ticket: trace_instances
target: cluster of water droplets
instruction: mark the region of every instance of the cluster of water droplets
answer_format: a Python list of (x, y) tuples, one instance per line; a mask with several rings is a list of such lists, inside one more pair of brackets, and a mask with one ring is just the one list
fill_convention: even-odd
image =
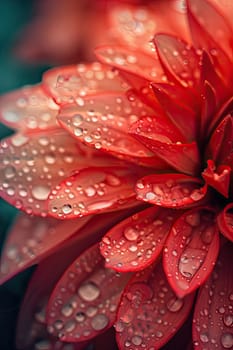
[(1, 141), (0, 156), (0, 189), (2, 196), (19, 209), (23, 209), (29, 214), (38, 214), (42, 216), (46, 216), (47, 207), (45, 203), (48, 198), (49, 193), (52, 187), (56, 185), (68, 175), (80, 166), (80, 159), (77, 157), (82, 153), (75, 142), (64, 131), (57, 131), (42, 133), (35, 133), (32, 138), (30, 135), (16, 134), (12, 137)]
[(48, 331), (53, 334), (57, 334), (61, 340), (81, 341), (92, 338), (100, 332), (110, 327), (115, 319), (115, 315), (120, 296), (121, 290), (127, 282), (130, 277), (126, 274), (122, 275), (112, 270), (104, 268), (104, 262), (98, 251), (98, 246), (95, 246), (81, 256), (67, 271), (58, 285), (55, 290), (55, 295), (50, 302), (49, 311), (49, 322)]
[(156, 208), (151, 208), (134, 215), (121, 224), (115, 227), (103, 237), (101, 244), (101, 251), (106, 261), (106, 266), (113, 268), (120, 271), (131, 271), (141, 269), (142, 267), (151, 263), (157, 258), (161, 251), (164, 243), (173, 221), (173, 217), (169, 210), (162, 213)]
[(7, 94), (2, 96), (0, 100), (1, 106), (1, 115), (0, 117), (2, 122), (12, 128), (17, 129), (31, 131), (38, 130), (38, 129), (42, 130), (50, 128), (57, 126), (56, 119), (58, 112), (59, 107), (55, 103), (52, 98), (46, 95), (43, 89), (40, 85), (35, 86), (25, 87), (19, 90)]
[(122, 348), (138, 350), (144, 349), (153, 350), (160, 348), (165, 341), (164, 340), (167, 336), (173, 334), (177, 331), (176, 326), (174, 321), (182, 317), (183, 309), (187, 307), (188, 303), (183, 299), (177, 298), (169, 286), (162, 271), (162, 268), (159, 264), (154, 271), (149, 276), (142, 272), (137, 274), (135, 280), (127, 287), (119, 309), (118, 320), (115, 326), (116, 329), (118, 342), (122, 344)]
[(124, 177), (129, 176), (128, 170), (119, 168), (109, 168), (110, 169), (93, 168), (85, 169), (79, 172), (77, 175), (66, 180), (64, 184), (53, 189), (49, 197), (49, 208), (52, 214), (58, 218), (73, 217), (77, 217), (89, 214), (93, 212), (98, 212), (104, 209), (107, 210), (116, 206), (127, 205), (134, 197), (134, 179), (126, 178)]
[(193, 202), (196, 202), (203, 198), (204, 194), (198, 183), (192, 182), (189, 180), (185, 181), (172, 179), (167, 180), (162, 177), (158, 178), (150, 179), (139, 180), (136, 186), (138, 198), (144, 201), (167, 207), (174, 207), (187, 205)]

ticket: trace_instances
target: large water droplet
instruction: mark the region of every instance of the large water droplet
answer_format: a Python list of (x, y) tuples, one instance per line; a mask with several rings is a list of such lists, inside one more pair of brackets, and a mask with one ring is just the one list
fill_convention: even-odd
[(86, 301), (92, 301), (96, 300), (99, 296), (100, 294), (100, 290), (96, 284), (92, 282), (87, 282), (80, 286), (78, 290), (78, 293), (81, 298)]
[(233, 324), (233, 315), (227, 314), (225, 314), (223, 318), (223, 320), (224, 324), (228, 327), (231, 327)]
[(221, 337), (221, 342), (222, 346), (226, 349), (231, 349), (233, 345), (233, 334), (231, 333), (224, 333)]
[(94, 317), (91, 322), (91, 326), (92, 326), (94, 330), (99, 331), (97, 330), (101, 330), (103, 329), (108, 325), (109, 321), (106, 315), (102, 314), (99, 314), (95, 316)]
[(177, 312), (182, 308), (183, 304), (183, 300), (178, 298), (172, 298), (172, 299), (168, 301), (167, 306), (168, 310), (172, 312)]
[(40, 200), (47, 200), (50, 190), (50, 188), (46, 186), (34, 186), (32, 189), (32, 194), (35, 199)]
[(7, 179), (11, 179), (12, 178), (16, 175), (16, 171), (14, 167), (12, 166), (8, 166), (6, 167), (4, 173), (5, 171), (5, 176)]
[(138, 238), (139, 234), (138, 230), (135, 229), (131, 227), (129, 227), (124, 230), (124, 235), (126, 239), (130, 241), (134, 241)]
[(192, 278), (194, 275), (198, 270), (202, 264), (204, 260), (206, 254), (205, 251), (199, 249), (187, 248), (183, 253), (180, 258), (179, 263), (179, 270), (182, 275), (187, 278)]
[(69, 204), (65, 204), (64, 206), (63, 204), (62, 211), (64, 214), (70, 214), (72, 211), (72, 206)]
[(133, 336), (131, 340), (134, 345), (137, 346), (141, 345), (142, 341), (142, 338), (140, 336), (136, 335), (134, 336)]

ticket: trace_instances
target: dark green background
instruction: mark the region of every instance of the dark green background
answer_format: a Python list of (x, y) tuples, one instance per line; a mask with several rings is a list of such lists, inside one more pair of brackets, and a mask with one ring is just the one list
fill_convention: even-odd
[[(23, 85), (35, 83), (40, 80), (41, 74), (46, 67), (21, 62), (14, 55), (14, 46), (24, 25), (31, 18), (33, 11), (32, 9), (33, 5), (33, 0), (0, 0), (0, 92), (1, 94), (19, 87)], [(0, 350), (14, 350), (14, 334), (15, 324), (20, 302), (30, 273), (26, 272), (0, 287)], [(12, 221), (16, 211), (0, 199), (0, 241), (1, 247), (7, 231)], [(9, 134), (11, 131), (0, 124), (0, 139)]]

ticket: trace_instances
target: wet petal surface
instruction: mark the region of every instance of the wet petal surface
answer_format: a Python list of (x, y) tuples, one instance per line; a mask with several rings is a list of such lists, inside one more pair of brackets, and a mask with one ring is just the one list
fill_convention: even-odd
[(98, 334), (112, 326), (116, 316), (116, 311), (122, 290), (129, 279), (130, 274), (120, 274), (112, 270), (104, 268), (104, 259), (100, 256), (98, 244), (83, 253), (67, 270), (58, 283), (49, 302), (48, 313), (48, 323), (50, 332), (57, 335), (61, 340), (70, 341), (80, 341), (89, 339), (94, 337)]
[(157, 264), (154, 269), (153, 267), (138, 273), (130, 281), (125, 290), (122, 298), (117, 317), (117, 321), (115, 326), (117, 334), (117, 340), (120, 349), (125, 350), (129, 348), (134, 350), (149, 349), (158, 349), (164, 345), (178, 330), (187, 317), (192, 306), (194, 295), (190, 295), (184, 299), (177, 298), (168, 284), (162, 268), (161, 264)]
[(219, 238), (218, 229), (215, 220), (215, 213), (207, 208), (197, 208), (187, 212), (178, 219), (173, 226), (170, 234), (165, 244), (163, 260), (164, 269), (169, 282), (173, 289), (180, 298), (198, 288), (208, 277), (212, 271), (219, 251)]
[(106, 267), (114, 269), (118, 271), (136, 271), (146, 267), (155, 261), (163, 249), (164, 243), (175, 218), (177, 217), (178, 213), (171, 210), (156, 207), (152, 207), (135, 214), (123, 221), (108, 232), (103, 238), (101, 244), (101, 253), (105, 259), (106, 263)]

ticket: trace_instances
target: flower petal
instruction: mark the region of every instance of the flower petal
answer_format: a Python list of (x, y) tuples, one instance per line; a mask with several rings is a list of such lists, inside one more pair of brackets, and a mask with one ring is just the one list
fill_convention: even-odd
[(3, 250), (1, 258), (1, 266), (0, 283), (2, 283), (9, 279), (14, 275), (27, 268), (37, 263), (50, 254), (62, 243), (80, 229), (84, 225), (85, 225), (90, 218), (81, 218), (77, 220), (62, 221), (51, 218), (46, 218), (34, 217), (23, 214), (20, 214), (8, 235)]
[(136, 139), (137, 139), (149, 149), (158, 157), (159, 157), (170, 166), (177, 170), (190, 175), (195, 175), (199, 174), (199, 166), (200, 160), (199, 151), (196, 143), (194, 142), (188, 144), (184, 141), (183, 143), (183, 137), (172, 123), (158, 117), (145, 117), (136, 122), (131, 126), (130, 133), (134, 135)]
[(117, 318), (117, 322), (115, 326), (117, 334), (117, 341), (120, 349), (127, 349), (129, 346), (131, 350), (143, 349), (160, 349), (178, 330), (188, 316), (193, 303), (194, 295), (190, 295), (184, 299), (177, 298), (169, 285), (163, 272), (161, 264), (157, 264), (154, 269), (153, 267), (138, 273), (131, 279), (124, 292), (118, 312)]
[(211, 273), (217, 257), (219, 249), (219, 240), (218, 229), (214, 217), (214, 211), (202, 207), (191, 210), (185, 213), (176, 221), (166, 242), (166, 246), (164, 250), (163, 264), (166, 275), (171, 286), (175, 292), (179, 297), (183, 297), (198, 288), (208, 277)]
[(213, 119), (213, 115), (214, 115), (217, 108), (217, 100), (215, 88), (207, 81), (206, 80), (203, 84), (203, 99), (201, 102), (201, 117), (199, 134), (199, 138), (203, 143), (208, 137), (208, 127)]
[(188, 43), (178, 38), (171, 35), (163, 34), (157, 34), (154, 39), (154, 42), (160, 59), (163, 67), (170, 79), (180, 83), (182, 85), (187, 88), (187, 87), (192, 88), (192, 87), (197, 88), (199, 83), (200, 72), (199, 63), (200, 59), (192, 46), (188, 45)]
[(21, 131), (30, 132), (47, 129), (56, 128), (57, 124), (56, 117), (58, 113), (59, 107), (53, 100), (51, 97), (46, 95), (43, 85), (36, 85), (34, 86), (24, 87), (20, 89), (6, 94), (0, 97), (0, 101), (1, 109), (0, 118), (1, 122), (11, 128), (16, 129), (20, 129)]
[(207, 162), (208, 166), (206, 167), (202, 173), (202, 176), (205, 180), (207, 184), (211, 186), (228, 199), (229, 194), (229, 190), (231, 174), (231, 169), (229, 166), (221, 165), (217, 167), (216, 168), (215, 164), (212, 160), (208, 160)]
[(52, 190), (49, 197), (49, 211), (51, 215), (57, 218), (68, 219), (101, 212), (104, 208), (105, 211), (112, 211), (137, 205), (134, 189), (135, 183), (138, 176), (128, 169), (121, 167), (115, 167), (99, 168), (90, 167), (81, 170), (76, 174), (71, 177)]
[(224, 78), (224, 75), (228, 76), (231, 71), (231, 64), (230, 60), (232, 53), (232, 32), (231, 28), (227, 22), (226, 18), (219, 13), (211, 3), (205, 0), (195, 0), (197, 1), (188, 0), (187, 2), (188, 18), (191, 32), (195, 47), (203, 49), (210, 53), (212, 58), (214, 62), (214, 66), (221, 72)]
[(122, 46), (101, 46), (96, 49), (96, 55), (101, 62), (108, 64), (119, 69), (120, 70), (133, 73), (149, 81), (164, 81), (164, 74), (159, 61), (155, 53), (149, 55), (138, 50), (130, 49), (126, 47)]
[(212, 159), (219, 165), (223, 164), (228, 165), (232, 165), (232, 160), (233, 138), (233, 122), (232, 117), (229, 113), (227, 116), (225, 116), (213, 132), (210, 140), (207, 146), (206, 155), (206, 156), (211, 158)]
[(233, 311), (232, 307), (233, 295), (233, 276), (232, 272), (233, 268), (232, 251), (232, 244), (225, 244), (222, 248), (222, 250), (214, 271), (204, 286), (200, 289), (195, 307), (193, 323), (193, 335), (194, 345), (196, 350), (211, 349), (213, 344), (216, 349), (231, 349), (233, 345), (233, 335), (232, 331), (233, 319)]
[[(128, 133), (130, 125), (146, 114), (152, 115), (153, 111), (139, 100), (132, 93), (128, 99), (127, 95), (105, 93), (89, 98), (84, 98), (82, 104), (79, 106), (73, 104), (65, 106), (62, 108), (58, 119), (61, 125), (76, 138), (89, 146), (106, 151), (111, 154), (140, 164), (150, 165), (156, 164), (152, 153), (138, 141), (130, 135)], [(158, 166), (164, 163), (160, 161)]]
[(152, 84), (155, 94), (158, 100), (164, 109), (169, 118), (172, 122), (182, 134), (185, 138), (189, 142), (197, 139), (198, 124), (199, 122), (196, 115), (195, 111), (184, 105), (179, 100), (175, 100), (170, 94), (169, 90), (167, 90), (165, 85), (160, 84), (156, 83), (157, 84)]
[[(33, 344), (37, 337), (42, 335), (37, 333), (40, 332), (41, 328), (38, 329), (38, 324), (44, 326), (46, 319), (45, 307), (46, 307), (48, 298), (58, 280), (67, 268), (80, 253), (91, 245), (96, 243), (102, 236), (102, 235), (114, 225), (132, 213), (132, 209), (131, 211), (124, 210), (124, 211), (108, 214), (101, 214), (92, 218), (89, 223), (79, 230), (78, 234), (74, 235), (68, 240), (63, 243), (53, 254), (40, 262), (30, 281), (23, 301), (21, 305), (18, 321), (16, 338), (18, 349), (30, 348), (28, 346)], [(45, 330), (42, 326), (43, 335), (47, 334)]]
[[(62, 341), (80, 341), (90, 339), (112, 326), (116, 316), (116, 309), (120, 300), (122, 290), (130, 278), (129, 274), (120, 274), (112, 270), (104, 268), (104, 259), (100, 256), (98, 244), (90, 248), (71, 264), (62, 277), (56, 286), (50, 299), (48, 309), (47, 320), (51, 333), (56, 334)], [(59, 298), (60, 302), (56, 303)]]
[(106, 267), (115, 269), (117, 271), (136, 271), (146, 267), (155, 261), (162, 251), (165, 240), (173, 222), (179, 213), (173, 210), (169, 210), (156, 207), (152, 207), (135, 214), (120, 223), (114, 227), (103, 237), (100, 248), (102, 254), (106, 261)]
[(98, 155), (97, 151), (93, 151), (78, 143), (65, 132), (57, 129), (58, 130), (34, 133), (33, 137), (26, 134), (18, 134), (1, 141), (0, 156), (0, 192), (2, 197), (11, 204), (18, 208), (23, 210), (30, 214), (45, 216), (47, 215), (47, 201), (50, 190), (75, 171), (92, 163), (95, 158), (95, 165), (112, 163), (110, 157)]
[(154, 204), (165, 207), (170, 208), (186, 208), (191, 206), (196, 205), (197, 202), (201, 203), (206, 200), (207, 189), (206, 185), (202, 187), (200, 180), (196, 178), (181, 174), (156, 174), (146, 176), (138, 181), (136, 187), (137, 199)]
[(233, 210), (232, 212), (233, 207), (233, 203), (229, 203), (221, 212), (218, 216), (217, 218), (217, 222), (220, 230), (221, 232), (225, 237), (233, 242)]

